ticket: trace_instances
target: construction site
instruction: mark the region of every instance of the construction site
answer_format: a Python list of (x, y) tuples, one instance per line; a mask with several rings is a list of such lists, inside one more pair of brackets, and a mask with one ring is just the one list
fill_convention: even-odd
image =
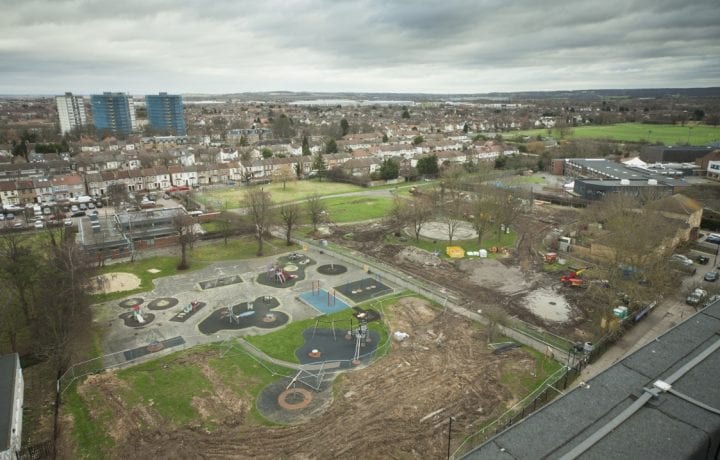
[[(513, 227), (518, 237), (512, 247), (493, 248), (493, 257), (448, 258), (393, 239), (392, 231), (381, 222), (330, 228), (307, 252), (247, 266), (236, 263), (208, 269), (189, 278), (161, 282), (149, 297), (173, 294), (181, 305), (194, 298), (185, 311), (194, 315), (196, 306), (207, 306), (188, 321), (169, 326), (164, 320), (175, 314), (168, 296), (153, 300), (153, 326), (127, 322), (136, 314), (128, 310), (146, 299), (131, 297), (121, 302), (126, 322), (108, 321), (107, 346), (121, 348), (130, 341), (164, 343), (180, 335), (181, 342), (200, 346), (121, 370), (90, 375), (74, 390), (87, 408), (85, 414), (71, 409), (62, 412), (63, 457), (91, 453), (78, 450), (77, 423), (91, 421), (103, 438), (99, 449), (108, 457), (271, 457), (316, 458), (441, 457), (461, 446), (464, 440), (501, 417), (519, 415), (526, 397), (570, 364), (569, 352), (589, 353), (587, 346), (604, 333), (602, 321), (609, 311), (602, 297), (594, 297), (582, 263), (564, 261), (561, 252), (548, 251), (548, 241), (558, 241), (559, 227), (579, 219), (579, 210), (546, 205), (520, 217)], [(521, 346), (500, 334), (497, 325), (510, 325), (550, 338), (547, 348)], [(417, 296), (371, 268), (380, 266), (427, 286), (436, 301)], [(359, 256), (357, 265), (344, 264), (333, 257), (329, 242)], [(270, 350), (280, 342), (292, 343), (290, 354), (280, 357)], [(206, 338), (193, 338), (198, 331)]]

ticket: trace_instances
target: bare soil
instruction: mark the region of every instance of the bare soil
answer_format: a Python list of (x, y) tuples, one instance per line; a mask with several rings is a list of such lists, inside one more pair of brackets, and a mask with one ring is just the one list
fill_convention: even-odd
[[(523, 396), (501, 382), (503, 374), (510, 371), (527, 375), (535, 371), (535, 359), (520, 348), (494, 356), (489, 350), (485, 333), (466, 318), (431, 308), (426, 301), (408, 297), (399, 301), (388, 316), (391, 331), (401, 330), (411, 335), (404, 342), (393, 342), (390, 354), (368, 367), (344, 374), (335, 381), (333, 403), (325, 413), (303, 424), (283, 427), (266, 427), (248, 422), (246, 417), (252, 403), (227, 392), (204, 363), (207, 357), (201, 353), (187, 354), (187, 364), (199, 367), (213, 383), (213, 395), (195, 403), (202, 416), (211, 411), (221, 413), (227, 422), (219, 426), (211, 433), (200, 427), (202, 420), (186, 426), (171, 426), (150, 408), (130, 407), (121, 396), (124, 384), (112, 373), (91, 377), (79, 389), (81, 395), (91, 391), (103, 395), (103, 400), (93, 402), (93, 407), (111, 407), (115, 417), (109, 430), (116, 442), (116, 447), (103, 455), (112, 458), (364, 458), (443, 458), (446, 451), (448, 417), (453, 415), (453, 445), (505, 410), (508, 404)], [(72, 457), (72, 453), (63, 451), (63, 457)]]
[[(514, 226), (520, 236), (515, 248), (505, 255), (498, 255), (497, 259), (468, 258), (457, 260), (442, 259), (420, 249), (396, 244), (383, 243), (391, 230), (376, 222), (368, 225), (345, 226), (325, 238), (364, 253), (409, 273), (416, 277), (438, 284), (457, 296), (463, 306), (473, 311), (481, 310), (492, 315), (514, 317), (573, 340), (587, 340), (596, 326), (596, 312), (600, 306), (584, 289), (559, 289), (559, 274), (549, 274), (542, 271), (543, 261), (543, 239), (562, 223), (566, 224), (577, 219), (577, 210), (547, 205), (542, 207), (536, 207), (530, 215), (522, 216)], [(526, 297), (531, 291), (540, 287), (556, 289), (558, 296), (564, 296), (572, 308), (567, 321), (560, 322), (547, 320), (533, 313), (527, 306)], [(350, 239), (343, 236), (349, 233), (354, 236)]]
[(109, 293), (137, 289), (140, 285), (142, 280), (132, 273), (120, 272), (113, 272), (111, 273), (103, 274), (96, 276), (93, 280), (94, 288), (91, 292), (91, 294)]

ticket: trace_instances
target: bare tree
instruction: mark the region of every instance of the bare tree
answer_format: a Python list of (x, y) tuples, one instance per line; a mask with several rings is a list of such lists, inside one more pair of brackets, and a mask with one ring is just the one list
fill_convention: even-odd
[(287, 182), (293, 181), (297, 178), (297, 174), (293, 170), (294, 165), (290, 164), (286, 166), (288, 167), (283, 167), (277, 170), (274, 175), (274, 179), (283, 183), (283, 190), (286, 190), (286, 186)]
[(85, 252), (71, 239), (58, 238), (50, 232), (44, 260), (38, 267), (38, 282), (36, 287), (37, 297), (36, 307), (39, 317), (32, 323), (39, 353), (47, 356), (53, 360), (58, 371), (64, 371), (72, 359), (73, 349), (72, 345), (83, 339), (88, 339), (92, 330), (90, 326), (92, 319), (90, 308), (90, 302), (87, 292), (91, 284), (90, 279), (95, 273), (92, 262)]
[[(664, 216), (658, 211), (641, 206), (640, 199), (626, 194), (613, 194), (587, 208), (584, 218), (584, 223), (588, 228), (587, 232), (594, 241), (593, 246), (603, 272), (602, 276), (608, 280), (614, 291), (621, 291), (631, 298), (641, 300), (647, 300), (666, 295), (677, 287), (678, 278), (671, 268), (669, 257), (674, 245), (673, 240), (679, 226), (678, 222)], [(597, 294), (608, 295), (606, 289)], [(608, 298), (609, 302), (618, 300)]]
[(485, 186), (481, 186), (477, 191), (476, 195), (470, 203), (468, 207), (471, 224), (478, 235), (478, 244), (481, 244), (484, 236), (492, 227), (498, 219), (498, 202), (495, 198), (495, 189)]
[(407, 200), (396, 196), (393, 208), (390, 213), (390, 217), (392, 222), (395, 227), (400, 228), (411, 227), (416, 241), (419, 241), (421, 232), (424, 225), (431, 220), (435, 212), (433, 204), (426, 196), (419, 195)]
[(238, 214), (225, 210), (223, 210), (218, 217), (218, 221), (221, 234), (223, 235), (224, 243), (226, 246), (229, 236), (232, 235), (240, 226), (241, 218)]
[(180, 261), (177, 267), (180, 270), (184, 270), (190, 267), (188, 259), (188, 250), (191, 249), (194, 243), (197, 239), (195, 228), (196, 223), (194, 218), (184, 213), (178, 213), (173, 219), (173, 226), (178, 235), (178, 242), (180, 247), (181, 255)]
[(284, 227), (286, 238), (286, 243), (288, 246), (292, 245), (292, 241), (291, 237), (293, 229), (297, 225), (301, 215), (300, 207), (296, 204), (284, 204), (279, 209), (279, 215)]
[(20, 306), (26, 320), (31, 320), (34, 315), (32, 308), (33, 287), (37, 281), (37, 262), (36, 258), (27, 242), (27, 238), (23, 235), (10, 233), (0, 236), (0, 277), (8, 288), (12, 288), (15, 293), (15, 300)]
[(123, 183), (118, 182), (116, 183), (112, 183), (108, 185), (106, 196), (107, 194), (108, 203), (114, 208), (116, 213), (120, 211), (123, 203), (127, 203), (130, 201), (130, 197), (127, 185)]
[(317, 231), (318, 226), (323, 220), (325, 213), (325, 207), (319, 194), (312, 194), (306, 198), (306, 205), (308, 212), (310, 220), (313, 226), (313, 230)]
[(271, 210), (272, 204), (271, 194), (261, 189), (255, 189), (246, 192), (247, 214), (252, 223), (255, 227), (255, 236), (258, 242), (258, 248), (257, 255), (260, 256), (264, 255), (264, 250), (263, 246), (265, 233), (267, 232), (272, 222), (272, 214)]

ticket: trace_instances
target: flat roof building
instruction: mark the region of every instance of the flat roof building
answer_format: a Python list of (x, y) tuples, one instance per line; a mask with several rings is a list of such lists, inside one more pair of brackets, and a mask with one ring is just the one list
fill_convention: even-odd
[(716, 301), (637, 351), (626, 357), (598, 375), (482, 444), (463, 458), (470, 459), (492, 459), (581, 458), (602, 459), (623, 458), (646, 459), (717, 459), (720, 453), (720, 344), (720, 301)]
[(18, 354), (14, 353), (0, 356), (0, 459), (5, 460), (16, 459), (21, 446), (22, 428), (22, 415), (24, 396), (24, 382)]

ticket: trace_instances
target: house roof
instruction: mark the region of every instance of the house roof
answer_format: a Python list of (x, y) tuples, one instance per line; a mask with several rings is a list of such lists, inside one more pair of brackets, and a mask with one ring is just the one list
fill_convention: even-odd
[[(639, 399), (656, 380), (671, 381), (673, 389), (714, 408), (720, 408), (720, 350), (712, 347), (720, 343), (720, 300), (689, 318), (661, 336), (535, 413), (492, 438), (468, 454), (465, 458), (484, 459), (559, 458), (613, 423), (619, 424), (581, 454), (580, 458), (714, 458), (720, 448), (720, 415), (704, 409), (671, 393), (663, 393), (647, 402), (625, 420), (617, 416)], [(708, 354), (703, 360), (695, 360), (700, 354)]]
[(0, 356), (0, 453), (9, 449), (11, 436), (13, 400), (15, 399), (14, 389), (16, 381), (17, 366), (19, 366), (19, 357), (17, 353)]

